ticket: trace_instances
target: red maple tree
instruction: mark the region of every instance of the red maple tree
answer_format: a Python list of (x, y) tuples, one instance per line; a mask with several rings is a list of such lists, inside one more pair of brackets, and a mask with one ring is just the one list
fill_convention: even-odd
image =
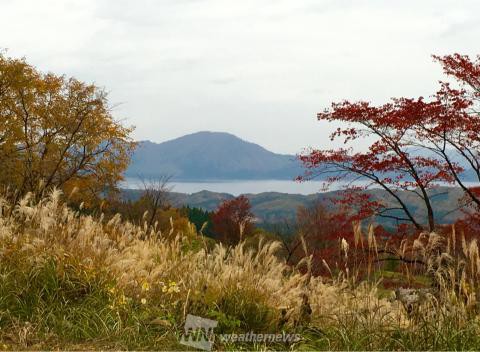
[(252, 233), (254, 226), (253, 224), (254, 216), (251, 211), (251, 206), (248, 198), (243, 195), (233, 199), (224, 201), (215, 212), (212, 217), (213, 231), (219, 240), (228, 245), (234, 245), (242, 241), (247, 236)]
[[(318, 120), (337, 123), (342, 126), (330, 135), (332, 141), (342, 139), (346, 147), (338, 149), (322, 150), (311, 149), (299, 156), (307, 171), (301, 179), (309, 179), (326, 174), (328, 184), (340, 181), (346, 181), (344, 204), (361, 205), (359, 215), (363, 217), (372, 216), (384, 217), (396, 220), (399, 225), (409, 223), (417, 229), (433, 231), (438, 224), (432, 203), (435, 193), (429, 190), (447, 184), (455, 184), (462, 188), (472, 203), (480, 207), (480, 196), (469, 187), (462, 177), (465, 170), (461, 165), (466, 165), (480, 182), (480, 122), (478, 106), (480, 95), (480, 56), (473, 61), (467, 56), (456, 54), (441, 57), (433, 56), (443, 67), (446, 74), (455, 79), (458, 87), (453, 89), (450, 83), (441, 82), (439, 91), (428, 98), (394, 98), (388, 103), (378, 106), (362, 101), (333, 103), (331, 107), (318, 114)], [(390, 198), (387, 203), (369, 199), (364, 191), (373, 186), (383, 189)], [(413, 211), (408, 205), (404, 196), (407, 192), (415, 197), (417, 206), (421, 211)], [(359, 140), (369, 144), (366, 151), (357, 151), (351, 145)]]

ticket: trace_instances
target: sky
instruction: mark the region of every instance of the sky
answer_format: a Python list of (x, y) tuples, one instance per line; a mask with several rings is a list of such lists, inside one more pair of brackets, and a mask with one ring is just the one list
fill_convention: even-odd
[(369, 101), (380, 104), (395, 96), (428, 96), (435, 92), (442, 73), (438, 65), (431, 60), (431, 54), (448, 54), (456, 52), (472, 55), (480, 54), (480, 1), (414, 0), (391, 1), (387, 0), (151, 0), (0, 0), (0, 48), (7, 49), (8, 56), (22, 57), (43, 71), (73, 76), (87, 82), (93, 82), (107, 90), (115, 118), (135, 126), (134, 139), (160, 142), (202, 130), (229, 132), (279, 153), (299, 153), (304, 147), (332, 148), (328, 135), (335, 126), (318, 122), (315, 115), (335, 101), (344, 99)]

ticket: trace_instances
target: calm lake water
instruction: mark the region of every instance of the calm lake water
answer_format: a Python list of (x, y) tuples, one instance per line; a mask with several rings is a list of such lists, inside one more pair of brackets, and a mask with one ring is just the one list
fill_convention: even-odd
[[(277, 192), (295, 194), (301, 194), (306, 195), (321, 192), (325, 182), (319, 181), (311, 181), (299, 183), (299, 182), (284, 180), (238, 180), (240, 181), (192, 182), (171, 182), (170, 185), (173, 186), (173, 191), (183, 193), (193, 193), (205, 190), (216, 192), (228, 193), (236, 196), (241, 194), (269, 192)], [(142, 183), (139, 179), (133, 178), (127, 178), (122, 187), (135, 189), (142, 188)], [(332, 190), (340, 188), (340, 185), (329, 188)]]
[[(276, 192), (307, 195), (325, 191), (324, 187), (325, 183), (322, 181), (314, 181), (298, 182), (286, 180), (239, 180), (237, 181), (194, 182), (170, 182), (170, 186), (174, 187), (171, 191), (190, 194), (205, 190), (214, 192), (227, 193), (237, 196), (241, 194), (246, 194), (251, 193), (256, 194), (266, 192)], [(143, 183), (137, 178), (127, 178), (122, 186), (123, 188), (140, 189), (143, 187)], [(341, 189), (346, 184), (343, 182), (338, 182), (329, 188), (330, 191)], [(479, 182), (464, 182), (467, 187), (479, 186)], [(356, 181), (356, 185), (365, 184), (363, 181)]]

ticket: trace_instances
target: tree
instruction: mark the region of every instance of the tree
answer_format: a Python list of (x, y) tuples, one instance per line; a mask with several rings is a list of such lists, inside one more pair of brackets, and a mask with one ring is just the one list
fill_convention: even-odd
[(181, 209), (183, 214), (187, 216), (190, 222), (194, 224), (198, 232), (200, 232), (205, 235), (209, 237), (213, 237), (212, 224), (212, 220), (213, 212), (208, 211), (201, 208), (186, 206)]
[(429, 142), (421, 146), (427, 148), (445, 162), (452, 177), (468, 198), (478, 209), (480, 205), (480, 195), (476, 188), (468, 186), (462, 177), (463, 170), (456, 167), (459, 162), (466, 165), (476, 181), (480, 182), (480, 117), (478, 107), (480, 96), (480, 55), (473, 61), (467, 56), (456, 54), (444, 56), (434, 56), (435, 61), (439, 61), (447, 75), (454, 78), (458, 84), (458, 89), (452, 88), (449, 83), (441, 82), (441, 87), (432, 101), (424, 106), (422, 113), (419, 117), (420, 123), (416, 124), (418, 138)]
[(167, 210), (170, 206), (170, 193), (173, 187), (169, 186), (170, 176), (165, 176), (157, 179), (152, 179), (148, 180), (142, 179), (143, 189), (143, 193), (140, 202), (142, 202), (146, 205), (147, 217), (147, 225), (148, 229), (152, 228), (155, 223), (156, 218), (157, 214), (160, 210)]
[(69, 194), (75, 189), (81, 189), (77, 196), (91, 204), (101, 196), (115, 191), (129, 160), (135, 144), (130, 137), (132, 129), (125, 127), (113, 118), (107, 99), (107, 93), (102, 89), (92, 84), (86, 84), (74, 78), (68, 78), (50, 73), (41, 73), (23, 59), (13, 59), (0, 54), (0, 158), (4, 171), (0, 176), (0, 184), (12, 186), (18, 190), (18, 197), (30, 191), (37, 195), (52, 187), (60, 188)]
[[(480, 182), (480, 166), (479, 162), (480, 140), (479, 133), (480, 121), (477, 107), (480, 94), (480, 57), (473, 63), (467, 56), (455, 55), (434, 58), (441, 63), (446, 73), (455, 78), (462, 88), (458, 89), (451, 88), (450, 84), (442, 83), (439, 91), (427, 100), (422, 97), (416, 99), (404, 98), (397, 98), (381, 106), (373, 106), (367, 102), (347, 102), (333, 103), (331, 108), (318, 114), (318, 119), (322, 121), (341, 123), (341, 127), (331, 134), (331, 140), (342, 139), (348, 147), (332, 150), (310, 150), (299, 156), (308, 171), (303, 178), (307, 179), (326, 174), (328, 184), (345, 179), (352, 185), (358, 180), (366, 181), (362, 186), (357, 186), (349, 193), (360, 192), (372, 186), (376, 186), (386, 191), (396, 205), (394, 207), (378, 201), (369, 204), (372, 215), (396, 219), (400, 224), (409, 223), (419, 230), (427, 229), (433, 231), (437, 223), (432, 205), (432, 188), (447, 184), (458, 184), (476, 205), (480, 206), (478, 194), (468, 187), (462, 178), (464, 171), (463, 164), (473, 171)], [(427, 224), (422, 223), (418, 213), (409, 208), (401, 195), (402, 191), (414, 194), (427, 218)], [(359, 140), (370, 144), (366, 152), (355, 151), (351, 144)]]
[(309, 206), (300, 206), (297, 208), (296, 219), (295, 234), (290, 239), (280, 236), (286, 253), (286, 262), (290, 264), (296, 264), (298, 261), (306, 256), (313, 255), (317, 251), (335, 246), (336, 237), (339, 233), (341, 226), (334, 215), (338, 215), (327, 212), (325, 205), (318, 200)]
[(332, 239), (329, 237), (334, 231), (334, 227), (332, 221), (332, 214), (328, 213), (325, 207), (321, 202), (318, 201), (309, 206), (302, 206), (298, 207), (296, 217), (297, 227), (297, 231), (302, 233), (306, 241), (311, 243), (312, 248), (322, 248), (327, 246), (327, 243)]
[(253, 221), (254, 217), (251, 211), (251, 206), (248, 198), (243, 195), (233, 199), (224, 201), (215, 212), (212, 217), (213, 231), (222, 242), (230, 245), (234, 245), (242, 241), (244, 238), (252, 233), (254, 228)]

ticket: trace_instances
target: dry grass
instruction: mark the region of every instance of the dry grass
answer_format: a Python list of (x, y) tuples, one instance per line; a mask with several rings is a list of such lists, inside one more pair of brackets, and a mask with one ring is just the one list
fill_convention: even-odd
[[(217, 244), (211, 249), (190, 225), (188, 232), (180, 232), (173, 227), (167, 234), (132, 225), (116, 217), (108, 221), (76, 213), (62, 203), (60, 193), (56, 190), (37, 204), (27, 197), (13, 209), (6, 200), (0, 200), (0, 345), (7, 349), (183, 349), (177, 342), (187, 313), (219, 320), (218, 332), (295, 332), (304, 336), (301, 342), (283, 345), (215, 345), (221, 349), (370, 349), (396, 350), (419, 349), (480, 349), (477, 303), (480, 265), (477, 243), (456, 240), (454, 232), (447, 240), (435, 234), (424, 234), (414, 243), (402, 248), (427, 264), (425, 274), (434, 278), (435, 286), (412, 303), (406, 304), (384, 293), (380, 294), (377, 283), (357, 282), (354, 269), (343, 265), (342, 270), (329, 279), (311, 276), (288, 266), (276, 254), (280, 245), (275, 242), (261, 243), (254, 251), (241, 245), (231, 248)], [(371, 234), (364, 236), (357, 227), (357, 246), (364, 245), (378, 254), (376, 239)], [(350, 248), (343, 242), (342, 248), (347, 262)]]

